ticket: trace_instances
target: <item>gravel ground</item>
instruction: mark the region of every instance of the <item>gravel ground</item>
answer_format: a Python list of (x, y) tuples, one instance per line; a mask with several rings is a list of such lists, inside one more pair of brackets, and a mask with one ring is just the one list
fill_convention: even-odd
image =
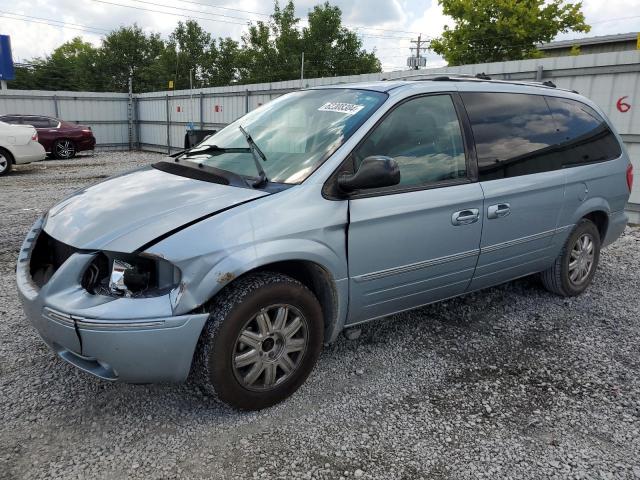
[(0, 182), (0, 478), (163, 478), (373, 478), (378, 479), (465, 478), (640, 478), (640, 301), (640, 230), (628, 228), (624, 236), (602, 254), (599, 271), (591, 288), (579, 298), (562, 299), (545, 292), (536, 280), (527, 279), (368, 324), (357, 341), (342, 339), (324, 350), (318, 366), (298, 393), (282, 405), (257, 413), (239, 413), (209, 400), (190, 385), (135, 386), (100, 382), (61, 362), (45, 347), (23, 316), (15, 293), (14, 264), (22, 238), (37, 215), (74, 189), (160, 157), (152, 154), (103, 153), (70, 161), (53, 161), (19, 168)]

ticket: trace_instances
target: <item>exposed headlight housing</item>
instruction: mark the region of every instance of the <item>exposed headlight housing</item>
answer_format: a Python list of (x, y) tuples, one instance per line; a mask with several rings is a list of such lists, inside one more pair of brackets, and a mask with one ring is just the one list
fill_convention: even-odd
[(102, 252), (94, 260), (85, 271), (82, 281), (83, 287), (92, 294), (122, 297), (149, 297), (162, 295), (171, 292), (180, 282), (180, 272), (178, 268), (162, 258), (140, 255), (122, 254), (111, 252)]

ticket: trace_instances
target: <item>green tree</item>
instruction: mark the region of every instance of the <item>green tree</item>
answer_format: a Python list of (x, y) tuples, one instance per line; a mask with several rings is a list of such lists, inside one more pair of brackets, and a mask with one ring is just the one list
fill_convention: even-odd
[(98, 63), (99, 51), (89, 43), (83, 41), (79, 36), (69, 41), (54, 50), (51, 55), (43, 59), (37, 58), (30, 61), (28, 65), (18, 67), (16, 73), (16, 79), (10, 83), (11, 88), (22, 89), (47, 89), (51, 90), (92, 91), (101, 90), (100, 77), (98, 71)]
[(228, 38), (219, 38), (217, 42), (212, 40), (209, 50), (209, 55), (210, 59), (207, 63), (202, 72), (202, 81), (205, 86), (221, 86), (228, 85), (238, 80), (240, 75), (239, 65), (241, 52), (238, 42)]
[(330, 5), (327, 1), (321, 5), (316, 5), (308, 15), (308, 26), (303, 29), (302, 42), (305, 53), (305, 69), (309, 76), (319, 77), (327, 76), (352, 75), (377, 72), (381, 72), (381, 64), (374, 52), (367, 52), (362, 47), (362, 42), (355, 33), (342, 26), (342, 13), (339, 7)]
[(161, 60), (165, 86), (169, 80), (174, 80), (174, 89), (185, 89), (190, 87), (190, 71), (192, 75), (194, 87), (204, 86), (205, 72), (212, 69), (212, 58), (210, 49), (212, 41), (211, 34), (207, 32), (194, 20), (184, 22), (180, 22), (170, 36)]
[(99, 59), (99, 66), (107, 90), (123, 92), (128, 91), (128, 80), (131, 73), (133, 77), (133, 87), (135, 92), (143, 92), (161, 88), (162, 68), (160, 60), (166, 45), (157, 33), (146, 34), (135, 23), (133, 26), (120, 28), (111, 32), (103, 39)]
[(294, 3), (290, 0), (283, 9), (275, 1), (274, 12), (269, 22), (258, 22), (250, 27), (249, 32), (243, 36), (243, 46), (241, 54), (240, 69), (241, 78), (244, 83), (290, 80), (300, 77), (301, 56), (304, 51), (305, 57), (304, 69), (307, 77), (330, 76), (377, 72), (381, 71), (381, 65), (374, 53), (365, 51), (362, 47), (362, 42), (355, 33), (342, 26), (342, 13), (338, 6), (332, 6), (327, 2), (316, 6), (308, 15), (308, 26), (300, 31), (297, 27), (300, 19), (294, 16)]
[(535, 48), (538, 43), (551, 41), (557, 34), (571, 31), (586, 32), (590, 30), (581, 11), (582, 2), (571, 3), (564, 0), (438, 0), (445, 14), (453, 18), (456, 25), (451, 29), (445, 26), (442, 36), (431, 41), (430, 46), (434, 52), (444, 57), (450, 65), (456, 65), (526, 59), (540, 56), (540, 52)]
[(170, 80), (174, 82), (174, 89), (189, 89), (191, 72), (194, 87), (199, 87), (287, 80), (299, 78), (302, 52), (305, 54), (305, 77), (330, 76), (377, 72), (381, 70), (381, 65), (374, 52), (365, 51), (358, 36), (343, 26), (341, 9), (326, 2), (316, 6), (308, 15), (308, 26), (301, 29), (291, 0), (282, 9), (276, 0), (273, 14), (267, 22), (260, 21), (250, 25), (240, 44), (230, 38), (215, 38), (195, 21), (179, 22), (166, 42), (156, 33), (146, 34), (137, 24), (122, 27), (107, 34), (98, 49), (78, 37), (62, 45), (46, 58), (35, 58), (17, 68), (17, 79), (11, 82), (11, 88), (58, 90), (78, 90), (127, 92), (130, 74), (132, 75), (134, 93), (166, 89)]
[(273, 14), (268, 22), (258, 21), (255, 25), (251, 25), (248, 32), (242, 36), (243, 45), (240, 57), (240, 70), (242, 83), (253, 83), (286, 80), (296, 77), (295, 71), (299, 72), (301, 51), (300, 38), (300, 32), (295, 28), (299, 20), (294, 13), (294, 4), (290, 0), (282, 10), (276, 0)]

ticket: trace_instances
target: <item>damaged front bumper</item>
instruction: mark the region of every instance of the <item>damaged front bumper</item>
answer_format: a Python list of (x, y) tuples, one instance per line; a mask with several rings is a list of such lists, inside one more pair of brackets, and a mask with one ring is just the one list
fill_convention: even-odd
[(27, 236), (20, 252), (16, 271), (19, 295), (27, 317), (47, 344), (65, 361), (91, 374), (106, 380), (135, 383), (183, 382), (188, 375), (197, 341), (208, 316), (207, 314), (172, 315), (172, 303), (171, 294), (149, 298), (115, 298), (90, 294), (79, 284), (83, 271), (96, 255), (91, 253), (73, 253), (42, 288), (38, 288), (32, 280), (29, 265), (31, 252), (42, 226), (42, 221), (38, 221)]

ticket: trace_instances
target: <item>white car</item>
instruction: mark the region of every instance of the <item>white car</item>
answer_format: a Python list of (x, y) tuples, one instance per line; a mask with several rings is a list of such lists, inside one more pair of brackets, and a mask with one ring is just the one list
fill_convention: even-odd
[(0, 121), (0, 176), (7, 174), (11, 171), (13, 164), (24, 164), (44, 160), (46, 156), (45, 148), (38, 141), (38, 134), (34, 127), (27, 125), (11, 125)]

